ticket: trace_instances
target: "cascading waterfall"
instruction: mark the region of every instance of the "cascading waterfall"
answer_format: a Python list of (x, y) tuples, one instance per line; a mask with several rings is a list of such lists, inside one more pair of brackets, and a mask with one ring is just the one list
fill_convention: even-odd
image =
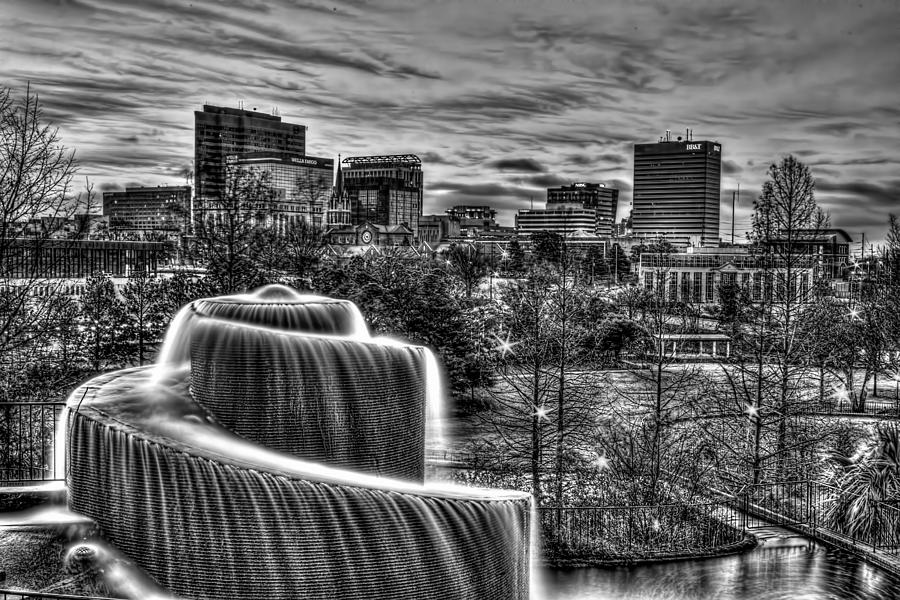
[(430, 399), (428, 377), (437, 369), (427, 349), (369, 336), (358, 310), (352, 303), (300, 294), (282, 286), (268, 286), (252, 294), (200, 300), (185, 307), (174, 322), (157, 365), (102, 375), (74, 391), (69, 401), (67, 453), (70, 508), (97, 520), (104, 538), (146, 570), (159, 583), (184, 598), (422, 598), (525, 599), (529, 593), (531, 499), (528, 494), (423, 483), (425, 432), (443, 411)]

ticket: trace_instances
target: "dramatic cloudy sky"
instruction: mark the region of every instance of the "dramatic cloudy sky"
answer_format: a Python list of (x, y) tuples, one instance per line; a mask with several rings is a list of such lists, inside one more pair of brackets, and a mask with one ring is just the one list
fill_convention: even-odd
[(193, 112), (206, 103), (271, 112), (276, 106), (283, 119), (308, 125), (308, 153), (317, 156), (416, 153), (424, 159), (426, 214), (460, 203), (491, 204), (509, 225), (516, 209), (543, 205), (546, 187), (578, 181), (604, 182), (621, 188), (620, 217), (630, 210), (634, 143), (654, 142), (670, 128), (675, 136), (692, 127), (695, 139), (718, 140), (723, 145), (722, 234), (730, 234), (732, 190), (741, 185), (736, 228), (740, 237), (769, 163), (792, 152), (813, 168), (820, 203), (831, 212), (833, 225), (875, 241), (883, 236), (888, 213), (900, 211), (900, 4), (891, 0), (810, 0), (754, 2), (743, 0), (650, 1), (528, 0), (228, 0), (4, 0), (0, 16), (0, 83), (21, 91), (29, 80), (69, 146), (76, 149), (85, 174), (104, 190), (129, 184), (183, 184), (193, 156)]

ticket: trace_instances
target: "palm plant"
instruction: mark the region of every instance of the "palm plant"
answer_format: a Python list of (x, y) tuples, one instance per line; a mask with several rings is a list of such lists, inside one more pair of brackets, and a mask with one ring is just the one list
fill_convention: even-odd
[(880, 532), (894, 531), (898, 525), (896, 516), (899, 512), (885, 507), (892, 505), (896, 507), (900, 499), (900, 425), (891, 423), (877, 425), (875, 440), (867, 448), (852, 457), (835, 457), (840, 466), (832, 482), (835, 489), (834, 502), (830, 503), (825, 512), (826, 523), (837, 531), (858, 539), (876, 540)]

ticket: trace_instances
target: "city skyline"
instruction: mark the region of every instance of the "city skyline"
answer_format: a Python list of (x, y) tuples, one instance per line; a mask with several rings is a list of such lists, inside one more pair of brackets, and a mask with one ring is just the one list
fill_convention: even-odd
[(720, 237), (730, 238), (732, 191), (741, 183), (736, 232), (742, 238), (768, 164), (791, 152), (812, 168), (821, 205), (854, 239), (881, 240), (889, 211), (900, 213), (898, 74), (895, 64), (900, 7), (890, 2), (839, 3), (823, 1), (749, 7), (737, 2), (558, 4), (525, 1), (486, 4), (460, 0), (408, 8), (392, 1), (281, 3), (244, 0), (224, 9), (209, 1), (180, 5), (165, 1), (68, 0), (37, 2), (9, 2), (0, 43), (0, 77), (19, 94), (29, 80), (66, 145), (76, 150), (83, 171), (101, 191), (133, 185), (183, 185), (193, 157), (193, 112), (206, 104), (271, 112), (275, 106), (284, 120), (307, 125), (307, 153), (315, 156), (417, 153), (424, 162), (426, 215), (459, 204), (492, 205), (502, 223), (511, 224), (515, 210), (544, 204), (547, 188), (579, 181), (602, 182), (620, 188), (619, 219), (630, 211), (634, 143), (653, 143), (669, 129), (676, 136), (691, 128), (695, 139), (719, 140), (724, 145)]

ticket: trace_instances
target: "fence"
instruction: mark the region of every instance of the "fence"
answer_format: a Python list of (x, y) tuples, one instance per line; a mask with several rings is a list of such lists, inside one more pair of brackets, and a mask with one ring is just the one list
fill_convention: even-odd
[(731, 496), (733, 505), (741, 514), (755, 516), (777, 525), (793, 527), (815, 539), (828, 538), (865, 550), (869, 549), (890, 554), (900, 554), (900, 507), (880, 501), (871, 502), (864, 515), (857, 515), (852, 520), (839, 511), (840, 490), (827, 484), (805, 480), (801, 481), (769, 482), (746, 486)]
[(21, 484), (64, 479), (64, 473), (57, 473), (54, 457), (54, 448), (56, 428), (65, 402), (19, 402), (17, 403), (0, 403), (0, 485)]
[(545, 554), (552, 558), (585, 560), (650, 559), (660, 556), (671, 556), (698, 553), (739, 543), (744, 540), (744, 533), (732, 524), (734, 511), (723, 502), (704, 502), (645, 506), (557, 507), (541, 507), (539, 514)]
[(105, 597), (101, 597), (74, 595), (70, 595), (38, 592), (32, 591), (20, 591), (0, 589), (0, 600), (115, 600)]
[(869, 396), (863, 408), (854, 408), (849, 400), (833, 398), (814, 399), (804, 402), (798, 403), (793, 410), (796, 414), (835, 416), (866, 416), (884, 418), (900, 418), (900, 399), (894, 398), (886, 398), (882, 396), (873, 397)]

